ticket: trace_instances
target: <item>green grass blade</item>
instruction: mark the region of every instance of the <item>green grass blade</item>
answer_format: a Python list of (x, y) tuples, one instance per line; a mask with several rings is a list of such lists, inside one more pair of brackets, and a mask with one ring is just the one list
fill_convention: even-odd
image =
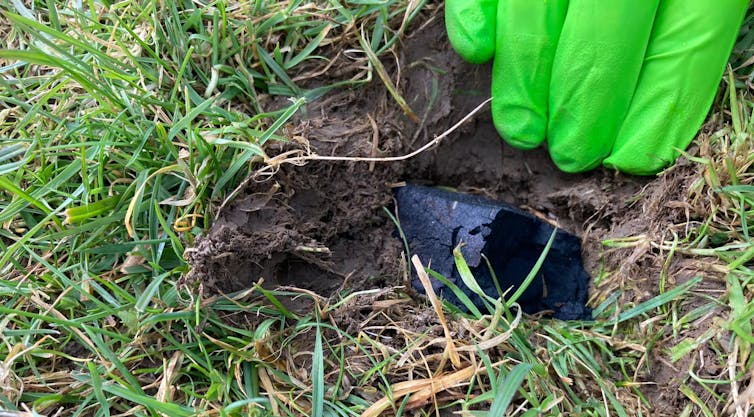
[(117, 206), (121, 199), (120, 196), (112, 196), (87, 205), (74, 207), (69, 208), (65, 210), (65, 224), (72, 224), (81, 223), (90, 219), (104, 214), (110, 211)]
[[(212, 194), (213, 197), (218, 197), (227, 184), (235, 177), (242, 167), (247, 164), (252, 157), (256, 155), (255, 150), (246, 150), (238, 157), (217, 181), (215, 188)], [(306, 98), (298, 98), (279, 116), (258, 140), (257, 143), (260, 147), (281, 128), (306, 102)]]
[(625, 322), (626, 321), (652, 311), (657, 308), (672, 301), (685, 294), (693, 288), (703, 280), (702, 276), (698, 276), (660, 295), (642, 303), (635, 307), (621, 313), (615, 321), (617, 323)]
[(188, 407), (182, 406), (178, 404), (162, 402), (150, 396), (140, 393), (132, 391), (122, 386), (113, 384), (102, 385), (104, 390), (112, 394), (130, 401), (135, 404), (140, 404), (165, 415), (173, 417), (188, 417), (196, 415), (196, 411)]
[(215, 98), (208, 98), (196, 107), (192, 108), (188, 113), (179, 120), (173, 124), (168, 133), (168, 140), (173, 140), (178, 133), (179, 132), (189, 127), (189, 126), (196, 118), (204, 113), (208, 109), (212, 106), (215, 101)]
[(87, 367), (89, 371), (89, 374), (92, 380), (92, 387), (93, 387), (95, 396), (101, 408), (100, 409), (104, 416), (109, 417), (110, 415), (110, 406), (103, 392), (102, 379), (96, 366), (93, 362), (87, 362)]
[(437, 272), (430, 269), (426, 269), (427, 273), (433, 278), (438, 280), (451, 290), (453, 293), (469, 311), (475, 319), (479, 319), (483, 316), (480, 311), (467, 295), (459, 287), (449, 280)]
[(324, 396), (325, 392), (324, 377), (324, 358), (322, 336), (320, 326), (315, 326), (315, 339), (313, 355), (312, 374), (312, 417), (322, 417), (324, 414)]
[(500, 416), (504, 416), (516, 392), (521, 385), (523, 381), (532, 369), (532, 365), (525, 363), (521, 363), (514, 367), (503, 380), (499, 380), (496, 388), (497, 392), (489, 411), (488, 415), (491, 417)]
[(481, 297), (488, 305), (488, 309), (491, 313), (495, 310), (493, 306), (499, 303), (499, 301), (491, 297), (484, 292), (473, 275), (463, 256), (461, 249), (461, 245), (458, 245), (453, 251), (453, 255), (456, 268), (464, 284), (474, 293)]
[(510, 297), (506, 301), (507, 306), (510, 308), (526, 290), (537, 275), (549, 252), (558, 232), (556, 227), (551, 234), (546, 245), (532, 269), (522, 283)]

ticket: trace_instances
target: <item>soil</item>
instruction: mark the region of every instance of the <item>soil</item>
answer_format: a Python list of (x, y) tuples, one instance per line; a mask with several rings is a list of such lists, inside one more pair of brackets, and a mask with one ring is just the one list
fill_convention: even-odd
[[(545, 148), (525, 152), (505, 144), (494, 130), (488, 108), (432, 149), (404, 162), (380, 163), (312, 161), (305, 165), (281, 164), (277, 173), (265, 181), (251, 181), (244, 193), (220, 211), (212, 229), (186, 253), (193, 270), (187, 281), (201, 284), (208, 293), (229, 293), (247, 289), (262, 279), (265, 287), (296, 286), (328, 297), (340, 291), (407, 286), (402, 243), (394, 235), (395, 228), (386, 211), (392, 208), (392, 186), (404, 182), (442, 186), (507, 202), (559, 226), (581, 238), (585, 267), (597, 277), (604, 269), (619, 269), (627, 278), (614, 285), (592, 290), (594, 305), (619, 286), (633, 301), (657, 295), (658, 284), (630, 278), (636, 267), (660, 271), (664, 267), (646, 246), (628, 251), (602, 251), (601, 240), (610, 237), (621, 237), (650, 232), (650, 227), (683, 215), (683, 207), (650, 206), (652, 194), (683, 191), (680, 184), (672, 183), (673, 176), (650, 182), (652, 178), (630, 177), (603, 169), (577, 175), (561, 173), (552, 163)], [(413, 122), (400, 109), (379, 80), (361, 89), (336, 92), (310, 105), (288, 133), (301, 140), (297, 143), (278, 143), (266, 149), (271, 157), (291, 149), (306, 148), (319, 155), (360, 156), (393, 156), (407, 154), (439, 135), (489, 96), (491, 65), (468, 65), (455, 54), (447, 41), (440, 14), (425, 20), (420, 28), (410, 31), (395, 60), (384, 60), (389, 74), (401, 74), (395, 83), (421, 122)], [(679, 372), (658, 360), (649, 401), (662, 406), (652, 415), (677, 415), (678, 390), (663, 389)], [(289, 308), (308, 308), (290, 301)], [(655, 217), (644, 215), (655, 208)], [(653, 232), (662, 233), (660, 225)]]

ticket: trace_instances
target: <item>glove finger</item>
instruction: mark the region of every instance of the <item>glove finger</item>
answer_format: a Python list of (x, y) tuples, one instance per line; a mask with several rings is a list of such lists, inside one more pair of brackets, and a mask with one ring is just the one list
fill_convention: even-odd
[(506, 141), (514, 146), (525, 149), (534, 148), (544, 141), (547, 123), (547, 109), (552, 63), (568, 5), (568, 0), (501, 0), (498, 6), (496, 48), (493, 69), (492, 92), (492, 112), (495, 125), (499, 133)]
[(595, 168), (610, 152), (622, 122), (627, 112), (638, 80), (658, 5), (660, 0), (616, 0), (609, 2), (602, 0), (571, 0), (553, 64), (553, 70), (550, 92), (548, 131), (548, 146), (553, 160), (560, 169), (567, 172), (578, 172)]
[(495, 45), (496, 13), (498, 0), (447, 0), (445, 4), (445, 19), (446, 29), (451, 44), (458, 54), (467, 61), (473, 63), (484, 63), (493, 57)]
[(749, 0), (663, 0), (659, 8), (644, 64), (633, 99), (610, 156), (604, 161), (605, 165), (629, 173), (646, 175), (655, 173), (676, 160), (679, 154), (674, 148), (685, 149), (693, 138), (707, 115), (746, 11)]

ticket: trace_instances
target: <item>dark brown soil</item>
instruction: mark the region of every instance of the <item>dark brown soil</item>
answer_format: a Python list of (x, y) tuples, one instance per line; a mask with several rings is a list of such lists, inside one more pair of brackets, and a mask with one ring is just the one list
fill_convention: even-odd
[[(405, 262), (402, 258), (402, 243), (394, 237), (394, 226), (386, 212), (392, 205), (391, 185), (406, 181), (450, 187), (511, 203), (582, 237), (585, 266), (596, 275), (604, 268), (622, 268), (627, 277), (635, 267), (660, 271), (664, 265), (646, 248), (629, 251), (603, 253), (600, 239), (645, 233), (652, 222), (646, 210), (656, 210), (665, 220), (684, 212), (682, 207), (646, 207), (647, 196), (672, 189), (680, 193), (679, 184), (648, 184), (651, 178), (634, 178), (601, 169), (577, 176), (560, 172), (552, 163), (546, 150), (521, 151), (508, 146), (499, 137), (492, 124), (488, 109), (432, 149), (409, 161), (391, 163), (311, 162), (303, 166), (284, 164), (270, 180), (250, 183), (243, 195), (223, 209), (211, 230), (186, 253), (192, 269), (188, 282), (199, 283), (210, 293), (227, 293), (247, 289), (263, 278), (266, 287), (295, 286), (329, 296), (339, 291), (405, 285)], [(393, 156), (407, 154), (443, 132), (489, 96), (490, 65), (467, 65), (453, 52), (446, 38), (440, 15), (428, 19), (408, 36), (399, 50), (400, 78), (395, 82), (412, 109), (423, 121), (417, 124), (405, 116), (379, 80), (359, 90), (337, 92), (311, 105), (289, 133), (301, 138), (301, 143), (275, 145), (267, 150), (270, 155), (305, 146), (320, 155), (359, 156)], [(651, 385), (652, 399), (667, 405), (658, 415), (676, 414), (677, 388), (668, 393), (661, 386)], [(657, 295), (657, 283), (644, 281), (619, 284), (634, 300)], [(678, 371), (660, 363), (650, 372), (657, 372), (662, 384), (668, 383)], [(617, 287), (596, 291), (596, 303)], [(377, 125), (377, 141), (371, 120)]]

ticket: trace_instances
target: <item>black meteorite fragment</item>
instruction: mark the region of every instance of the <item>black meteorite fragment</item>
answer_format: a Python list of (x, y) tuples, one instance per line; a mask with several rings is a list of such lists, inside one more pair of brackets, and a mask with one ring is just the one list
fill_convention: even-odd
[[(524, 280), (538, 259), (553, 231), (553, 226), (531, 215), (506, 204), (476, 196), (410, 184), (395, 190), (399, 223), (408, 241), (411, 253), (418, 255), (424, 264), (431, 263), (431, 268), (453, 282), (467, 294), (477, 306), (482, 307), (482, 298), (471, 292), (463, 283), (455, 267), (452, 250), (463, 241), (462, 253), (479, 285), (490, 296), (497, 298), (498, 292), (487, 264), (481, 254), (488, 258), (503, 291), (512, 288), (507, 295), (512, 294)], [(553, 244), (537, 276), (518, 301), (525, 312), (530, 313), (551, 310), (556, 318), (568, 320), (575, 319), (591, 319), (591, 310), (585, 306), (590, 275), (583, 268), (579, 238), (559, 229)], [(461, 303), (454, 294), (439, 281), (433, 279), (433, 287), (442, 297), (461, 307)], [(413, 278), (413, 287), (423, 292), (419, 279)]]

